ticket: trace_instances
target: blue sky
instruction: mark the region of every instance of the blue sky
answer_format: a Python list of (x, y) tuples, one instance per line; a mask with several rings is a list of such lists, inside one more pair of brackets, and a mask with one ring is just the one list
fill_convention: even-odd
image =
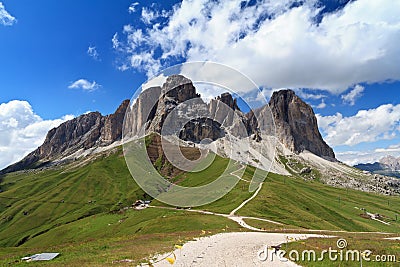
[[(99, 110), (105, 114), (111, 113), (122, 100), (128, 98), (132, 93), (144, 80), (146, 76), (131, 71), (123, 72), (118, 70), (115, 63), (116, 55), (113, 49), (111, 40), (115, 32), (120, 31), (123, 25), (132, 21), (136, 18), (128, 13), (129, 1), (93, 1), (42, 1), (38, 2), (26, 1), (2, 1), (9, 13), (16, 17), (17, 21), (12, 26), (0, 27), (0, 56), (3, 63), (0, 68), (2, 93), (0, 97), (0, 102), (6, 102), (15, 99), (27, 100), (33, 107), (36, 113), (46, 119), (55, 119), (67, 114), (78, 115), (89, 110)], [(101, 86), (94, 92), (85, 92), (81, 90), (72, 90), (68, 88), (69, 84), (79, 79), (85, 79), (91, 82), (95, 81)], [(97, 60), (89, 56), (87, 52), (89, 47), (95, 47), (98, 54)]]
[(400, 47), (400, 5), (398, 1), (381, 0), (373, 1), (364, 0), (350, 1), (317, 0), (297, 1), (293, 0), (271, 1), (208, 1), (204, 0), (144, 2), (128, 1), (54, 1), (0, 0), (0, 154), (0, 168), (19, 159), (42, 143), (47, 131), (65, 120), (89, 111), (99, 111), (103, 114), (112, 113), (123, 100), (131, 97), (137, 88), (149, 78), (168, 66), (188, 61), (209, 60), (229, 65), (246, 74), (262, 87), (266, 96), (281, 88), (291, 88), (315, 109), (323, 136), (334, 149), (339, 159), (349, 163), (374, 161), (386, 154), (400, 155), (400, 98), (397, 93), (400, 83)]

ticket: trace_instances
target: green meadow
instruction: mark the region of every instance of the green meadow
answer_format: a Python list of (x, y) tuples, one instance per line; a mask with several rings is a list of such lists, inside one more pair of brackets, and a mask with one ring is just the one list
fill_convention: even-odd
[[(135, 182), (129, 172), (122, 154), (123, 149), (119, 148), (112, 153), (102, 154), (82, 165), (71, 164), (46, 170), (38, 170), (13, 173), (1, 177), (0, 187), (3, 191), (0, 195), (0, 266), (18, 265), (26, 266), (18, 261), (22, 257), (40, 252), (61, 252), (60, 256), (53, 261), (39, 264), (46, 266), (106, 266), (124, 259), (131, 259), (138, 263), (159, 252), (171, 251), (176, 244), (182, 244), (196, 237), (227, 231), (248, 231), (231, 220), (220, 216), (202, 214), (166, 205), (157, 201), (152, 201), (152, 205), (160, 207), (137, 210), (129, 208), (137, 199), (151, 199)], [(400, 213), (400, 198), (396, 195), (391, 197), (331, 187), (316, 180), (306, 180), (299, 176), (288, 177), (270, 173), (265, 180), (260, 192), (256, 197), (236, 213), (240, 215), (269, 219), (284, 224), (279, 226), (255, 219), (245, 219), (249, 225), (271, 231), (292, 231), (301, 232), (307, 229), (358, 232), (379, 232), (400, 233), (400, 216), (396, 221), (396, 214)], [(242, 178), (228, 194), (214, 202), (195, 209), (228, 214), (253, 194), (247, 190), (255, 168), (247, 167), (244, 171)], [(216, 156), (212, 165), (203, 171), (192, 173), (185, 173), (176, 179), (180, 185), (189, 186), (203, 185), (216, 179), (226, 168), (229, 160)], [(379, 213), (388, 225), (372, 220), (361, 210), (354, 207), (363, 208), (370, 213)], [(359, 241), (361, 247), (365, 242), (347, 232), (349, 237)], [(388, 249), (400, 251), (398, 246)]]

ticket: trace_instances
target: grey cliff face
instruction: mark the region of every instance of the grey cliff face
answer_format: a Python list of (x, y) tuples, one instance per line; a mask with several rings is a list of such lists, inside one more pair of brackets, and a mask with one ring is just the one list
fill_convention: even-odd
[(298, 153), (307, 150), (319, 156), (327, 158), (334, 159), (335, 157), (333, 150), (324, 141), (318, 129), (317, 120), (311, 107), (303, 101), (291, 90), (283, 90), (273, 93), (269, 103), (275, 122), (276, 131), (276, 135), (283, 144), (292, 151)]
[(129, 104), (129, 100), (124, 100), (122, 103), (114, 113), (109, 115), (105, 116), (104, 121), (104, 125), (101, 130), (101, 134), (100, 139), (103, 144), (110, 144), (116, 141), (121, 139), (122, 135), (123, 122), (126, 110)]
[(400, 158), (397, 158), (393, 156), (389, 155), (388, 155), (379, 160), (379, 163), (382, 164), (387, 168), (393, 171), (395, 171), (400, 170)]
[(106, 146), (122, 138), (122, 125), (125, 111), (129, 104), (129, 100), (124, 100), (115, 113), (107, 116), (103, 116), (98, 112), (93, 112), (86, 114), (65, 122), (59, 126), (50, 130), (47, 135), (43, 144), (20, 161), (4, 169), (0, 173), (6, 173), (34, 167), (52, 160), (65, 156), (70, 155), (81, 149), (87, 149), (95, 147)]
[[(153, 87), (142, 92), (130, 107), (128, 99), (124, 101), (112, 115), (103, 116), (98, 112), (91, 112), (68, 121), (49, 131), (43, 144), (19, 162), (4, 169), (0, 174), (38, 166), (47, 162), (70, 155), (81, 149), (88, 149), (96, 147), (106, 146), (122, 138), (122, 129), (125, 125), (125, 134), (127, 130), (132, 136), (143, 136), (153, 132), (164, 134), (174, 134), (184, 140), (198, 143), (205, 139), (215, 140), (224, 136), (228, 132), (235, 136), (241, 137), (252, 136), (252, 140), (261, 141), (260, 127), (263, 133), (274, 134), (272, 122), (274, 119), (277, 138), (291, 151), (297, 153), (307, 150), (319, 156), (331, 159), (335, 158), (333, 151), (323, 140), (318, 129), (316, 117), (311, 107), (304, 102), (290, 90), (284, 90), (274, 93), (268, 105), (245, 114), (240, 110), (235, 99), (229, 93), (225, 93), (206, 104), (200, 97), (191, 81), (183, 76), (179, 75), (171, 75), (161, 87)], [(163, 127), (165, 123), (169, 127)]]
[(191, 81), (185, 77), (180, 75), (172, 75), (167, 78), (166, 82), (162, 86), (156, 109), (154, 116), (151, 121), (147, 131), (161, 133), (164, 123), (167, 117), (179, 104), (189, 100), (193, 99), (200, 104), (204, 104), (200, 97), (200, 95), (196, 93), (196, 90)]
[(218, 101), (220, 101), (225, 104), (231, 109), (235, 111), (236, 110), (240, 110), (237, 104), (237, 99), (234, 99), (230, 93), (227, 92), (222, 94), (215, 99)]
[(132, 136), (142, 136), (154, 132), (164, 135), (175, 135), (186, 141), (199, 142), (205, 138), (215, 140), (225, 135), (220, 124), (211, 118), (215, 118), (209, 112), (209, 107), (200, 97), (191, 81), (185, 77), (180, 75), (173, 75), (167, 78), (162, 87), (156, 87), (150, 88), (142, 92), (139, 96), (126, 117), (126, 124), (127, 128), (125, 132)]
[(179, 134), (179, 138), (186, 141), (193, 141), (191, 142), (199, 143), (204, 140), (208, 139), (214, 141), (218, 139), (224, 137), (225, 133), (221, 128), (221, 124), (209, 118), (198, 118), (193, 120), (192, 120), (185, 124), (183, 128)]
[[(243, 137), (253, 135), (253, 140), (261, 141), (260, 130), (264, 133), (273, 134), (291, 151), (297, 153), (307, 150), (319, 156), (329, 159), (335, 159), (334, 151), (324, 142), (319, 131), (315, 115), (311, 107), (303, 101), (291, 90), (284, 90), (274, 93), (268, 105), (245, 114), (239, 109), (237, 102), (230, 93), (225, 93), (211, 100), (209, 104), (204, 103), (190, 80), (180, 75), (173, 75), (168, 78), (162, 87), (149, 94), (161, 94), (155, 104), (149, 118), (139, 118), (139, 123), (142, 127), (147, 122), (145, 133), (154, 132), (165, 134), (178, 134), (183, 140), (197, 142), (204, 138), (217, 139), (224, 136), (222, 129), (228, 130), (231, 135)], [(134, 117), (141, 113), (139, 107), (147, 97), (139, 96), (132, 113)], [(273, 132), (272, 120), (275, 122), (276, 131)], [(169, 126), (163, 128), (164, 123)], [(176, 129), (183, 129), (177, 132)]]

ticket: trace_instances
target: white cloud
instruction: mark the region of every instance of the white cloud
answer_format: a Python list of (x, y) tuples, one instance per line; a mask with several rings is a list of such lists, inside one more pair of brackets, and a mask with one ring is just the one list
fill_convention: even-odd
[(154, 19), (158, 17), (157, 16), (155, 12), (143, 6), (141, 16), (141, 20), (146, 24), (151, 24)]
[(317, 109), (323, 109), (327, 106), (324, 100), (322, 100), (321, 103), (316, 106)]
[[(152, 25), (153, 21), (154, 21), (159, 18), (165, 18), (169, 17), (172, 13), (165, 10), (164, 9), (160, 11), (155, 9), (154, 10), (155, 4), (152, 4), (152, 8), (144, 7), (142, 9), (141, 18), (142, 22), (146, 24), (147, 25)], [(157, 28), (158, 24), (155, 24), (156, 28)]]
[(375, 152), (378, 153), (396, 153), (400, 154), (400, 144), (396, 144), (394, 145), (390, 145), (389, 147), (385, 148), (381, 148), (375, 149)]
[(161, 68), (161, 65), (160, 60), (154, 59), (153, 55), (153, 51), (151, 51), (151, 52), (139, 54), (135, 54), (130, 57), (130, 66), (137, 69), (142, 71), (146, 71), (148, 77), (153, 77), (159, 73)]
[(136, 6), (140, 4), (137, 2), (135, 2), (133, 3), (129, 6), (128, 11), (130, 13), (134, 13), (136, 10)]
[(16, 18), (11, 15), (5, 8), (2, 2), (0, 2), (0, 24), (4, 25), (5, 26), (10, 26), (17, 22)]
[(167, 77), (162, 74), (159, 75), (149, 80), (143, 84), (142, 85), (142, 90), (140, 91), (143, 91), (149, 88), (158, 86), (161, 87), (165, 82), (167, 78)]
[(362, 163), (372, 163), (377, 162), (384, 157), (388, 155), (391, 155), (395, 157), (399, 157), (400, 155), (400, 149), (380, 148), (379, 148), (372, 150), (360, 151), (356, 151), (336, 152), (335, 154), (338, 160), (339, 160), (351, 166)]
[(95, 90), (99, 88), (101, 86), (94, 81), (92, 83), (85, 79), (79, 79), (71, 83), (68, 87), (68, 88), (73, 89), (82, 89), (90, 92)]
[(222, 87), (210, 84), (204, 83), (194, 83), (195, 88), (196, 86), (196, 91), (200, 94), (202, 99), (207, 103), (208, 103), (217, 96), (218, 96), (226, 92), (230, 92), (227, 89)]
[(343, 117), (343, 115), (339, 113), (332, 116), (322, 116), (317, 113), (317, 117), (319, 128), (321, 129), (327, 143), (332, 146), (345, 145), (351, 146), (365, 142), (375, 142), (381, 140), (389, 140), (394, 138), (400, 134), (399, 130), (400, 120), (400, 105), (385, 104), (373, 109), (358, 111), (356, 115), (348, 117)]
[(305, 90), (299, 89), (295, 91), (297, 92), (296, 93), (300, 98), (305, 99), (311, 99), (315, 100), (322, 99), (327, 97), (327, 95), (318, 93), (317, 94), (313, 93), (309, 93), (304, 91)]
[[(172, 9), (171, 14), (162, 24), (157, 21), (157, 12), (153, 10), (142, 9), (142, 17), (145, 10), (145, 21), (152, 22), (135, 42), (131, 42), (135, 31), (124, 33), (127, 40), (117, 46), (125, 51), (126, 61), (122, 64), (126, 68), (130, 67), (146, 71), (150, 78), (155, 70), (177, 60), (189, 61), (208, 60), (223, 63), (242, 71), (251, 77), (258, 85), (271, 88), (306, 88), (323, 89), (338, 94), (359, 83), (370, 83), (400, 79), (400, 71), (398, 67), (400, 60), (400, 48), (397, 44), (400, 39), (400, 2), (389, 0), (365, 0), (351, 1), (342, 10), (324, 15), (322, 20), (318, 25), (315, 19), (319, 11), (314, 0), (305, 1), (304, 5), (291, 9), (294, 0), (277, 1), (273, 0), (257, 1), (255, 5), (245, 5), (249, 2), (227, 0), (215, 2), (204, 0), (184, 0)], [(153, 63), (162, 65), (154, 68)], [(148, 53), (157, 50), (162, 53)]]
[(120, 44), (120, 43), (118, 39), (118, 33), (115, 33), (112, 38), (112, 40), (113, 48), (117, 50), (118, 48), (119, 50)]
[(44, 120), (34, 112), (31, 106), (27, 101), (14, 100), (9, 102), (0, 104), (0, 169), (1, 169), (21, 159), (42, 144), (48, 131), (65, 121), (72, 119), (75, 116), (69, 115), (63, 116), (62, 118), (53, 120)]
[(100, 61), (99, 53), (98, 52), (95, 46), (89, 46), (87, 50), (87, 54), (94, 59), (98, 61)]
[(361, 97), (364, 90), (364, 87), (360, 85), (356, 85), (350, 92), (346, 94), (341, 96), (342, 99), (344, 103), (347, 103), (351, 105), (352, 107), (355, 103), (356, 99), (360, 98)]

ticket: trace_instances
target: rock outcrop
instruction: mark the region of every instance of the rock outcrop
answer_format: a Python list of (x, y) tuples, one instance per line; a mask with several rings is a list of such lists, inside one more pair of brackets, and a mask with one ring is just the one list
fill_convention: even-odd
[[(183, 140), (197, 143), (204, 139), (208, 139), (215, 140), (225, 135), (221, 128), (221, 124), (214, 120), (216, 115), (211, 113), (209, 106), (201, 98), (193, 84), (190, 80), (183, 76), (179, 75), (173, 75), (168, 77), (162, 87), (156, 87), (150, 88), (142, 92), (128, 113), (127, 117), (129, 121), (125, 133), (129, 133), (130, 136), (142, 136), (147, 135), (153, 132), (165, 135), (173, 135), (178, 136)], [(229, 95), (224, 96), (225, 101), (230, 101), (232, 105), (237, 102)]]
[(104, 125), (101, 130), (101, 134), (100, 141), (102, 144), (110, 144), (116, 141), (116, 140), (120, 140), (122, 136), (122, 131), (124, 118), (126, 110), (129, 104), (129, 100), (124, 100), (114, 113), (106, 116), (104, 119)]
[(379, 160), (379, 163), (386, 167), (388, 169), (393, 170), (391, 171), (396, 171), (400, 170), (400, 158), (397, 158), (393, 156), (389, 155), (384, 157)]
[(222, 94), (215, 99), (218, 101), (220, 101), (228, 106), (230, 109), (235, 110), (240, 110), (237, 104), (237, 99), (234, 99), (230, 93), (228, 92)]
[[(194, 101), (190, 101), (187, 106), (180, 106), (181, 112), (185, 112), (190, 118), (190, 113), (196, 114), (196, 110), (192, 110), (194, 105), (204, 105), (204, 103), (201, 99), (199, 94), (196, 93), (196, 90), (192, 83), (192, 81), (181, 75), (172, 75), (167, 78), (161, 89), (161, 92), (157, 104), (156, 110), (153, 118), (151, 119), (150, 124), (146, 131), (150, 132), (154, 132), (161, 133), (164, 123), (168, 115), (180, 104), (189, 100), (194, 99)], [(179, 121), (175, 121), (171, 118), (171, 124), (168, 125), (169, 130), (175, 130), (179, 123)], [(173, 119), (179, 119), (183, 116), (177, 116)], [(178, 113), (175, 110), (174, 113)]]
[(129, 132), (131, 136), (144, 136), (145, 132), (144, 131), (148, 128), (150, 123), (154, 120), (158, 106), (158, 100), (160, 96), (161, 92), (161, 87), (151, 87), (144, 91), (140, 93), (140, 94), (132, 105), (128, 107), (128, 111), (125, 118), (126, 121), (125, 126), (125, 133)]
[(122, 139), (122, 129), (126, 120), (124, 132), (131, 134), (124, 137), (149, 135), (152, 131), (164, 135), (174, 135), (183, 140), (198, 143), (205, 139), (216, 140), (228, 134), (238, 137), (244, 137), (251, 136), (252, 141), (261, 142), (263, 134), (271, 135), (275, 134), (273, 125), (275, 121), (277, 138), (290, 150), (297, 153), (307, 150), (319, 156), (330, 159), (336, 158), (333, 151), (323, 140), (317, 126), (317, 120), (311, 107), (304, 102), (290, 90), (284, 90), (274, 93), (268, 105), (245, 114), (240, 109), (236, 101), (230, 93), (225, 93), (206, 104), (197, 93), (192, 81), (181, 75), (173, 75), (168, 77), (162, 87), (153, 87), (143, 91), (131, 106), (127, 99), (120, 105), (114, 114), (103, 116), (98, 112), (92, 112), (68, 121), (49, 131), (43, 144), (19, 162), (4, 169), (0, 174), (28, 168), (36, 167), (41, 164), (70, 155), (80, 150), (105, 146)]
[(126, 109), (129, 104), (129, 100), (124, 100), (114, 114), (103, 116), (98, 112), (91, 112), (65, 122), (59, 126), (50, 130), (47, 135), (43, 144), (20, 161), (2, 170), (0, 174), (7, 173), (24, 169), (37, 167), (55, 159), (72, 154), (81, 149), (85, 150), (96, 147), (106, 146), (122, 138), (122, 126)]
[[(245, 114), (239, 108), (237, 102), (230, 93), (224, 93), (206, 104), (203, 101), (190, 80), (180, 75), (169, 76), (161, 89), (153, 88), (155, 93), (148, 92), (147, 94), (156, 94), (160, 92), (160, 97), (144, 106), (154, 106), (148, 118), (140, 118), (140, 126), (147, 124), (145, 128), (146, 134), (153, 132), (176, 135), (187, 141), (198, 142), (205, 138), (214, 140), (224, 136), (222, 129), (235, 136), (243, 137), (252, 135), (252, 139), (258, 142), (262, 139), (260, 132), (276, 136), (287, 148), (296, 153), (307, 150), (319, 156), (329, 159), (335, 159), (334, 151), (324, 142), (319, 131), (315, 115), (311, 107), (303, 101), (291, 90), (282, 90), (273, 94), (268, 105)], [(133, 107), (133, 117), (140, 113), (140, 107), (147, 97), (140, 97)], [(276, 132), (273, 131), (275, 122)]]
[(318, 156), (330, 159), (334, 159), (335, 155), (332, 149), (324, 141), (318, 129), (317, 120), (311, 107), (303, 101), (291, 90), (283, 90), (276, 92), (274, 92), (270, 100), (269, 105), (273, 115), (275, 124), (276, 135), (281, 142), (288, 148), (295, 153), (299, 153), (305, 150), (309, 151)]
[(208, 142), (214, 141), (225, 136), (225, 132), (221, 128), (221, 124), (209, 118), (199, 118), (192, 120), (185, 124), (183, 128), (179, 134), (179, 138), (186, 141), (191, 141), (197, 143), (204, 141), (210, 141)]

